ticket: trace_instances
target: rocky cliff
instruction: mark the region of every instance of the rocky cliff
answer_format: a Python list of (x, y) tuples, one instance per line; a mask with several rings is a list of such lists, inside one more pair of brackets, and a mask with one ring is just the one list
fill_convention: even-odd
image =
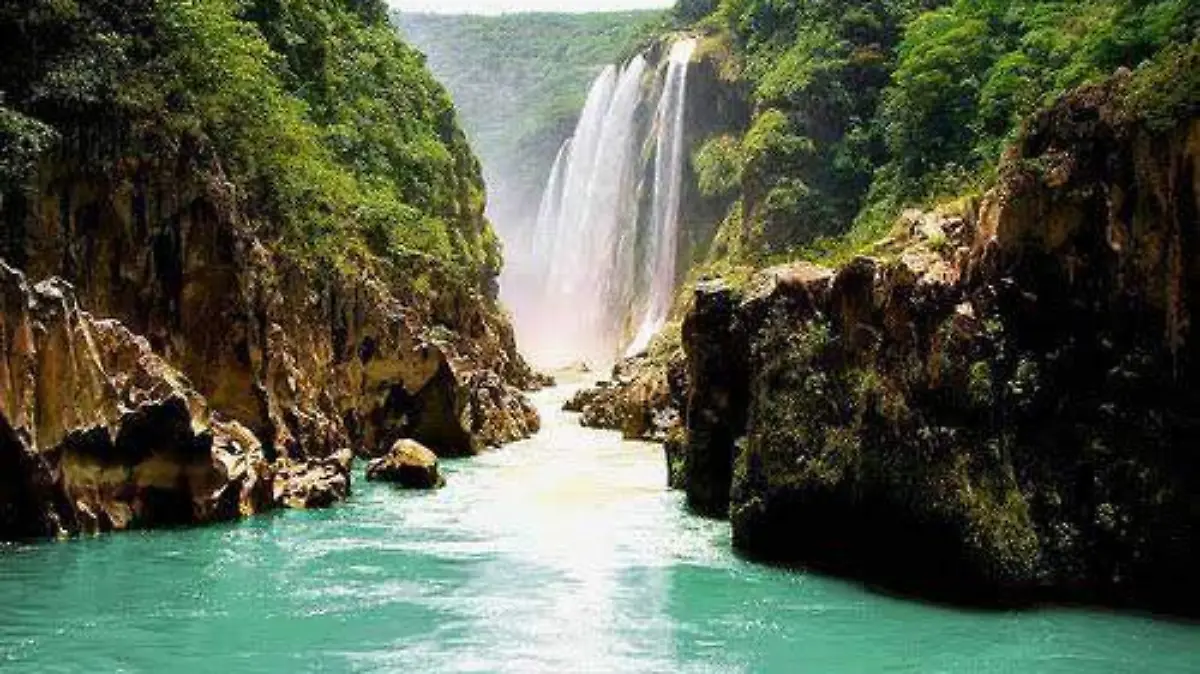
[(501, 247), (486, 219), (483, 178), (447, 94), (429, 73), (420, 54), (397, 38), (382, 0), (315, 0), (293, 3), (192, 1), (82, 3), (0, 7), (0, 260), (6, 265), (0, 420), (4, 432), (0, 455), (0, 539), (226, 518), (270, 507), (325, 507), (348, 495), (351, 458), (384, 453), (400, 439), (415, 439), (443, 456), (463, 456), (531, 434), (539, 419), (520, 391), (538, 382), (515, 350), (513, 334), (495, 299)]
[[(228, 517), (276, 505), (326, 505), (346, 495), (350, 452), (370, 456), (386, 450), (399, 438), (415, 438), (445, 456), (460, 456), (525, 437), (538, 428), (537, 414), (518, 390), (533, 383), (531, 372), (515, 351), (511, 329), (490, 299), (448, 282), (420, 294), (406, 274), (420, 271), (372, 265), (371, 270), (308, 268), (256, 233), (225, 183), (199, 176), (187, 163), (130, 161), (103, 176), (49, 164), (35, 187), (4, 201), (5, 237), (0, 255), (31, 279), (55, 279), (31, 289), (10, 270), (5, 307), (5, 354), (11, 363), (0, 394), (5, 435), (4, 462), (23, 469), (5, 473), (5, 536), (66, 532)], [(76, 455), (103, 457), (98, 485), (81, 498), (75, 478)], [(164, 383), (137, 384), (161, 392), (150, 397), (113, 383), (144, 378), (138, 367), (160, 372)], [(224, 496), (248, 492), (259, 479), (279, 486), (262, 498)], [(172, 430), (137, 431), (137, 416), (148, 414)], [(94, 438), (105, 447), (75, 450), (81, 439)], [(218, 454), (228, 451), (239, 457), (236, 471)], [(153, 504), (172, 501), (167, 515)], [(142, 472), (141, 461), (158, 461)], [(210, 424), (210, 412), (225, 421)], [(148, 488), (160, 497), (142, 498)], [(32, 357), (39, 367), (21, 365)]]
[(906, 215), (893, 238), (839, 269), (825, 269), (802, 263), (765, 271), (748, 289), (702, 283), (682, 331), (688, 366), (687, 438), (680, 480), (697, 511), (730, 517), (736, 546), (755, 555), (824, 567), (900, 588), (954, 599), (1019, 600), (1044, 597), (1119, 601), (1194, 611), (1179, 600), (1199, 589), (1192, 569), (1200, 555), (1200, 463), (1197, 459), (1200, 347), (1192, 328), (1200, 285), (1200, 254), (1194, 234), (1200, 203), (1200, 121), (1193, 106), (1164, 124), (1139, 115), (1129, 103), (1135, 85), (1127, 72), (1105, 84), (1077, 91), (1031, 121), (992, 191), (981, 201), (950, 212)]
[(80, 310), (69, 286), (58, 279), (31, 287), (21, 273), (0, 264), (0, 452), (0, 538), (53, 536), (75, 531), (101, 531), (132, 526), (213, 521), (252, 513), (268, 507), (272, 498), (270, 472), (258, 439), (246, 427), (215, 415), (182, 375), (153, 353), (146, 340), (133, 334), (116, 321), (98, 319)]

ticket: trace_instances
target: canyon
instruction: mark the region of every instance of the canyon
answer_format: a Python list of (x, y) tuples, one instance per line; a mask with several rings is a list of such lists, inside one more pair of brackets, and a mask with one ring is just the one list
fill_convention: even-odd
[(504, 671), (781, 671), (1038, 669), (1191, 671), (1200, 649), (1195, 630), (1200, 514), (1198, 297), (1200, 190), (1200, 12), (1179, 0), (987, 3), (865, 3), (684, 0), (664, 14), (491, 17), (409, 16), (379, 0), (135, 2), (0, 8), (0, 570), (0, 659), (38, 672), (66, 653), (77, 668), (323, 667)]

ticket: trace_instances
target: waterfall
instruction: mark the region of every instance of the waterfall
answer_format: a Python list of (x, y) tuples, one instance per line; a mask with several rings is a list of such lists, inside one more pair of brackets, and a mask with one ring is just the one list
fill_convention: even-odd
[(626, 351), (626, 355), (634, 355), (647, 347), (655, 334), (664, 326), (674, 297), (677, 261), (680, 205), (684, 164), (685, 109), (688, 67), (696, 47), (696, 40), (684, 40), (673, 44), (668, 61), (668, 73), (656, 115), (657, 140), (651, 226), (646, 276), (649, 292), (646, 308), (635, 337)]
[[(597, 366), (610, 363), (622, 352), (631, 323), (640, 325), (638, 340), (646, 327), (664, 322), (674, 290), (679, 205), (683, 167), (683, 132), (687, 66), (696, 44), (690, 39), (673, 45), (652, 125), (645, 123), (654, 92), (647, 90), (648, 60), (637, 55), (621, 68), (609, 66), (593, 81), (573, 136), (562, 145), (547, 180), (531, 242), (518, 255), (522, 261), (524, 288), (506, 291), (523, 348), (540, 366), (551, 367), (582, 360)], [(646, 159), (644, 150), (654, 151), (652, 210), (646, 218), (639, 214), (640, 190), (651, 188), (640, 184)], [(640, 252), (635, 241), (649, 241)], [(639, 233), (639, 221), (649, 229)]]
[(531, 253), (535, 259), (551, 253), (553, 244), (552, 235), (555, 223), (557, 223), (560, 212), (567, 163), (569, 159), (572, 139), (568, 138), (563, 143), (556, 156), (537, 216)]

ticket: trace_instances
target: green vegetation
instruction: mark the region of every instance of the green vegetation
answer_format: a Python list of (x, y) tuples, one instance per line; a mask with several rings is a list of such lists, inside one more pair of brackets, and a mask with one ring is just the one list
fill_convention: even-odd
[(421, 55), (395, 37), (382, 0), (311, 0), (303, 3), (278, 0), (40, 0), (0, 9), (0, 179), (5, 193), (27, 183), (36, 158), (57, 150), (60, 161), (97, 175), (128, 159), (186, 160), (209, 178), (229, 181), (259, 232), (311, 264), (418, 259), (466, 280), (500, 268), (499, 247), (482, 215), (484, 200), (479, 168), (457, 123), (450, 98), (425, 69)]
[(994, 169), (1004, 147), (1014, 139), (1022, 120), (1073, 87), (1111, 75), (1119, 66), (1135, 67), (1174, 42), (1196, 39), (1200, 25), (1200, 6), (1187, 0), (1132, 1), (1128, 0), (985, 2), (960, 0), (942, 9), (922, 14), (909, 25), (898, 49), (897, 65), (880, 112), (890, 155), (886, 178), (898, 196), (909, 199), (956, 191), (971, 182), (971, 175), (986, 175)]
[(694, 155), (692, 161), (696, 170), (698, 185), (704, 196), (724, 196), (736, 191), (742, 181), (742, 168), (744, 161), (741, 143), (731, 135), (725, 134), (708, 139)]
[[(1200, 6), (1189, 0), (953, 0), (844, 1), (686, 0), (675, 9), (678, 22), (696, 21), (695, 28), (728, 45), (731, 65), (751, 92), (755, 118), (739, 138), (720, 137), (709, 141), (693, 158), (702, 189), (709, 194), (736, 193), (742, 218), (723, 227), (725, 247), (767, 261), (784, 256), (843, 257), (849, 249), (860, 250), (886, 233), (901, 208), (980, 192), (992, 180), (1005, 147), (1017, 137), (1023, 120), (1072, 88), (1107, 77), (1122, 66), (1160, 75), (1173, 93), (1165, 94), (1156, 85), (1145, 86), (1136, 107), (1167, 112), (1142, 114), (1175, 117), (1197, 101), (1194, 62), (1200, 31)], [(746, 240), (741, 246), (728, 243), (736, 235)], [(733, 191), (729, 179), (741, 184)]]
[(397, 13), (394, 18), (402, 33), (427, 55), (430, 68), (452, 93), (473, 144), (483, 161), (492, 204), (490, 212), (504, 228), (535, 216), (543, 187), (560, 144), (571, 134), (591, 82), (603, 67), (618, 60), (639, 37), (652, 28), (662, 12), (627, 12), (598, 14), (524, 14), (493, 16), (464, 16)]

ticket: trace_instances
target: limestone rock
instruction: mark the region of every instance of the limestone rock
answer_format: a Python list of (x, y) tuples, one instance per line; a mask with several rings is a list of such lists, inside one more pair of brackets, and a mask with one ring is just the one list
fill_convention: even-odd
[(444, 477), (440, 473), (437, 455), (417, 442), (409, 440), (402, 440), (397, 442), (386, 456), (372, 461), (368, 466), (366, 472), (367, 480), (390, 482), (409, 489), (436, 489), (445, 485)]
[(563, 407), (567, 411), (581, 412), (581, 422), (584, 426), (621, 431), (626, 439), (662, 442), (676, 429), (681, 428), (686, 374), (677, 332), (668, 331), (658, 337), (646, 353), (626, 359), (615, 366), (610, 381), (599, 382), (595, 387), (580, 391)]
[[(538, 429), (537, 413), (522, 393), (545, 382), (517, 355), (512, 327), (484, 293), (434, 267), (398, 270), (381, 265), (332, 270), (314, 269), (260, 238), (226, 182), (199, 179), (189, 157), (129, 158), (118, 161), (104, 176), (82, 172), (71, 162), (48, 162), (26, 191), (5, 195), (0, 205), (9, 236), (0, 237), (0, 255), (31, 279), (59, 277), (70, 283), (72, 302), (109, 321), (88, 318), (85, 337), (72, 321), (58, 321), (41, 331), (21, 328), (6, 304), (4, 319), (13, 326), (0, 350), (16, 380), (36, 370), (47, 384), (42, 390), (22, 381), (6, 388), (7, 413), (28, 415), (10, 422), (24, 455), (37, 456), (66, 440), (46, 434), (116, 424), (123, 412), (164, 400), (172, 390), (197, 420), (197, 435), (232, 457), (217, 462), (234, 477), (266, 484), (246, 491), (263, 504), (318, 505), (345, 496), (350, 482), (330, 462), (352, 446), (368, 457), (385, 452), (397, 439), (413, 437), (445, 456), (467, 455), (530, 435)], [(60, 466), (7, 457), (1, 465), (20, 464), (31, 484), (8, 487), (23, 504), (42, 482), (62, 482)], [(223, 437), (210, 418), (238, 425), (238, 443)], [(69, 354), (41, 365), (30, 353), (36, 345), (39, 353)], [(30, 528), (52, 533), (76, 526), (36, 523)], [(96, 520), (129, 521), (129, 515), (115, 511), (111, 515), (95, 512)], [(211, 512), (248, 512), (258, 506), (212, 507)], [(108, 381), (133, 398), (118, 405)], [(417, 275), (438, 291), (421, 293), (413, 282)], [(59, 507), (43, 500), (36, 512), (55, 513)], [(38, 306), (49, 306), (54, 287), (47, 286)], [(96, 364), (91, 352), (121, 362)], [(100, 479), (87, 467), (88, 485)]]
[[(563, 406), (563, 410), (567, 412), (580, 413), (599, 399), (609, 382), (602, 382), (594, 388), (588, 388), (582, 389), (572, 396)], [(602, 425), (599, 427), (607, 427)]]
[(270, 476), (259, 441), (243, 425), (212, 415), (205, 400), (191, 388), (187, 380), (151, 351), (149, 344), (114, 321), (100, 321), (78, 308), (72, 287), (56, 278), (31, 287), (22, 274), (0, 262), (0, 539), (52, 536), (160, 525), (205, 522), (234, 518), (270, 507), (262, 486)]
[(275, 472), (272, 495), (273, 501), (280, 506), (293, 509), (322, 509), (330, 507), (350, 496), (350, 464), (353, 456), (346, 450), (325, 460), (292, 461), (288, 460), (281, 461)]
[(723, 284), (705, 283), (697, 287), (694, 307), (685, 320), (683, 338), (689, 371), (688, 436), (682, 478), (690, 507), (703, 515), (724, 516), (728, 513), (735, 442), (744, 431), (747, 395), (745, 335), (734, 320), (742, 299), (739, 293)]

